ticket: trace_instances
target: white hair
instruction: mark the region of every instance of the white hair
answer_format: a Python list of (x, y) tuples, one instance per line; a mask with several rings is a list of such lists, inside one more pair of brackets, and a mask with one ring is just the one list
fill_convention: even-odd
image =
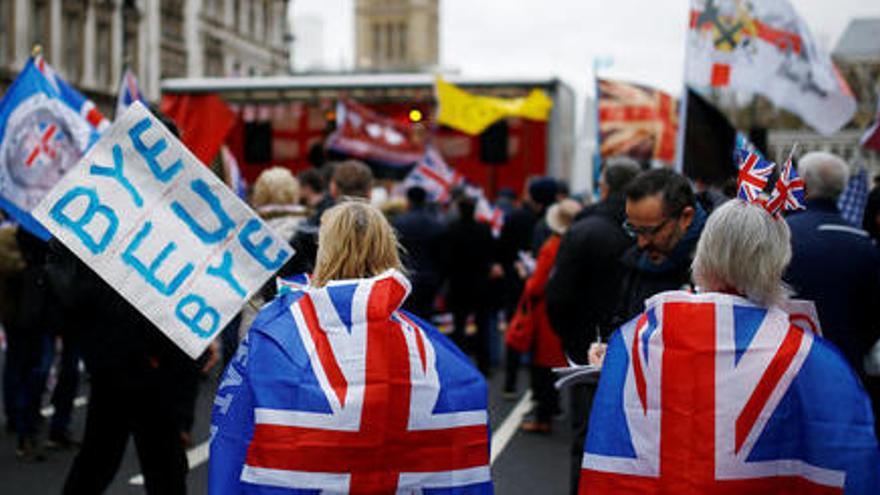
[(790, 232), (785, 220), (774, 218), (762, 207), (739, 200), (725, 202), (711, 214), (698, 242), (692, 267), (694, 279), (698, 286), (707, 291), (719, 291), (733, 289), (755, 303), (765, 306), (782, 303), (788, 296), (789, 291), (782, 281), (782, 276), (791, 259)]
[(798, 161), (798, 174), (803, 178), (806, 188), (806, 194), (809, 199), (831, 199), (836, 200), (843, 191), (848, 181), (849, 169), (845, 161), (836, 155), (825, 152), (809, 152)]
[(260, 207), (268, 205), (281, 205), (298, 204), (300, 196), (300, 189), (299, 182), (293, 175), (289, 169), (277, 166), (274, 166), (261, 172), (254, 186), (252, 198), (251, 202), (254, 207)]

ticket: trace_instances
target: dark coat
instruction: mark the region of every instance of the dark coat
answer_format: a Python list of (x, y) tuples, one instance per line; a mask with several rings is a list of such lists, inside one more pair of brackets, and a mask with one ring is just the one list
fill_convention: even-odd
[(546, 287), (547, 309), (551, 326), (558, 334), (569, 357), (578, 362), (586, 362), (587, 351), (591, 342), (595, 340), (597, 329), (607, 336), (611, 331), (610, 323), (616, 303), (620, 278), (619, 256), (634, 242), (621, 226), (625, 218), (625, 203), (622, 196), (614, 196), (592, 208), (590, 214), (575, 222), (562, 239), (553, 269)]
[(490, 268), (494, 258), (494, 240), (489, 226), (469, 218), (458, 218), (448, 225), (444, 244), (447, 250), (446, 268), (449, 284), (448, 302), (451, 310), (486, 307), (492, 302), (488, 293)]
[(393, 222), (400, 243), (404, 250), (404, 266), (408, 269), (410, 279), (414, 285), (421, 283), (427, 283), (438, 285), (441, 277), (441, 260), (443, 248), (441, 242), (444, 231), (444, 227), (437, 217), (426, 208), (420, 207), (410, 210), (396, 217)]
[(880, 300), (880, 256), (876, 247), (864, 231), (854, 228), (842, 219), (834, 202), (827, 200), (807, 201), (805, 211), (787, 217), (792, 237), (792, 259), (784, 279), (795, 292), (796, 297), (815, 301), (824, 336), (840, 348), (849, 362), (860, 375), (864, 376), (862, 358), (880, 336), (880, 325), (874, 312)]

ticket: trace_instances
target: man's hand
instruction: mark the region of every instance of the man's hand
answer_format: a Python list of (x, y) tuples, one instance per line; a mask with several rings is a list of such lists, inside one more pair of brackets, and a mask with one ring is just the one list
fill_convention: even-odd
[(218, 342), (214, 339), (208, 346), (206, 350), (207, 358), (204, 365), (202, 366), (201, 371), (203, 374), (207, 374), (220, 360), (220, 347)]
[(591, 345), (588, 351), (588, 364), (598, 366), (602, 366), (606, 352), (607, 348), (607, 344), (594, 342)]

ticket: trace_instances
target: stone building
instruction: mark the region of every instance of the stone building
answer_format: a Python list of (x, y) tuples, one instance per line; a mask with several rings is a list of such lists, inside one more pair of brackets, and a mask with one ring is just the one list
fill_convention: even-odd
[(357, 70), (374, 71), (412, 71), (427, 70), (437, 67), (439, 60), (439, 0), (356, 0), (355, 61)]
[(164, 78), (239, 75), (268, 75), (288, 72), (287, 21), (288, 0), (0, 0), (0, 91), (4, 90), (23, 66), (35, 44), (41, 44), (46, 59), (66, 79), (95, 101), (108, 116), (112, 116), (119, 78), (126, 61), (137, 75), (143, 92), (153, 101), (160, 97), (160, 80)]

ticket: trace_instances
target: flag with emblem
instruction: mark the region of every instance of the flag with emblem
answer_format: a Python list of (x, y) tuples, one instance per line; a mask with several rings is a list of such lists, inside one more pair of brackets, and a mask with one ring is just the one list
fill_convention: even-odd
[(49, 239), (49, 233), (30, 214), (31, 210), (68, 170), (76, 164), (82, 155), (98, 138), (98, 131), (107, 121), (89, 109), (88, 101), (54, 73), (41, 57), (30, 58), (0, 102), (0, 206), (27, 230), (44, 239)]
[(34, 59), (34, 63), (49, 83), (55, 89), (58, 94), (59, 99), (75, 111), (93, 127), (99, 132), (103, 132), (110, 124), (104, 115), (99, 111), (94, 102), (84, 96), (59, 75), (54, 69), (41, 55), (37, 55)]
[(265, 493), (327, 493), (382, 494), (394, 493), (491, 494), (487, 413), (487, 387), (484, 379), (457, 348), (430, 325), (399, 309), (410, 290), (409, 282), (397, 271), (390, 270), (373, 278), (332, 282), (319, 289), (295, 282), (261, 311), (221, 381), (214, 401), (209, 474), (209, 494)]
[(722, 294), (697, 294), (675, 291), (658, 294), (647, 301), (645, 312), (620, 328), (610, 339), (597, 392), (592, 409), (582, 465), (580, 494), (733, 494), (864, 495), (880, 493), (880, 454), (875, 437), (870, 402), (855, 374), (835, 347), (795, 322), (795, 316), (777, 307), (763, 308), (737, 296)]
[(778, 106), (798, 115), (806, 123), (824, 135), (834, 133), (849, 122), (856, 110), (856, 101), (849, 87), (833, 63), (829, 54), (820, 47), (801, 18), (788, 0), (691, 0), (686, 61), (686, 83), (695, 88), (723, 88), (760, 94)]
[(764, 159), (760, 155), (757, 151), (750, 151), (744, 147), (738, 150), (740, 161), (737, 183), (738, 197), (749, 202), (754, 202), (765, 188), (775, 168), (775, 164)]
[(602, 158), (621, 155), (625, 155), (644, 162), (654, 159), (669, 163), (674, 162), (678, 119), (678, 101), (665, 92), (645, 86), (626, 82), (598, 79), (598, 114), (600, 145), (600, 151)]

